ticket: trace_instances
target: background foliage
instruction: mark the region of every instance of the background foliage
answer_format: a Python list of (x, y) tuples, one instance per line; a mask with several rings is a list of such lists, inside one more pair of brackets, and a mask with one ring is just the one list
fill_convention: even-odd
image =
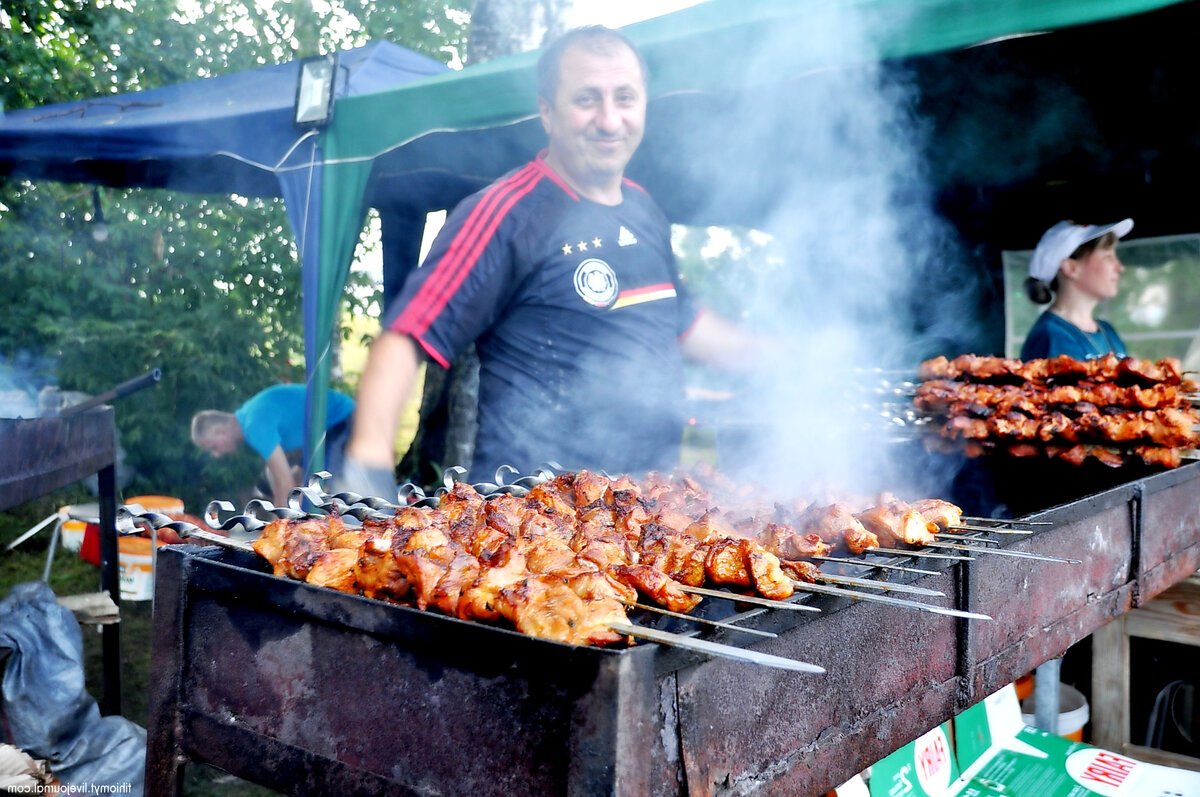
[[(281, 200), (184, 194), (154, 190), (100, 188), (96, 191), (110, 234), (105, 242), (92, 239), (96, 212), (92, 187), (0, 179), (0, 308), (0, 389), (33, 392), (48, 385), (95, 394), (157, 366), (165, 372), (160, 385), (118, 401), (116, 415), (127, 464), (136, 474), (127, 491), (178, 494), (192, 509), (249, 483), (260, 465), (250, 457), (211, 461), (191, 445), (187, 426), (193, 412), (206, 408), (230, 409), (271, 382), (303, 380), (303, 352), (297, 257)], [(0, 101), (10, 109), (133, 91), (215, 75), (386, 39), (449, 63), (465, 48), (470, 0), (415, 0), (392, 4), (355, 0), (335, 2), (129, 2), (125, 0), (0, 0)], [(366, 312), (379, 296), (360, 274), (346, 295), (350, 314)]]

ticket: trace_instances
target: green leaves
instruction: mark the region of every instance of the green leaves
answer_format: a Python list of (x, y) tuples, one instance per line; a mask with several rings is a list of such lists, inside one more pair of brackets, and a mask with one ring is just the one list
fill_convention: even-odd
[[(130, 491), (177, 494), (196, 512), (212, 497), (235, 497), (253, 481), (263, 465), (252, 455), (212, 460), (190, 443), (190, 417), (200, 408), (232, 409), (265, 385), (304, 379), (299, 263), (282, 201), (218, 195), (188, 195), (156, 190), (99, 188), (100, 200), (110, 236), (96, 242), (92, 186), (0, 180), (0, 362), (37, 364), (37, 372), (22, 375), (33, 382), (96, 394), (158, 366), (164, 371), (161, 383), (116, 402), (116, 416), (127, 460), (139, 473)], [(320, 14), (312, 3), (199, 2), (187, 16), (166, 0), (94, 3), (87, 0), (0, 0), (0, 102), (12, 109), (151, 88), (387, 39), (447, 62), (465, 41), (469, 3), (427, 0), (399, 3), (335, 0)], [(379, 290), (358, 273), (352, 276), (345, 307), (352, 313), (378, 312)]]

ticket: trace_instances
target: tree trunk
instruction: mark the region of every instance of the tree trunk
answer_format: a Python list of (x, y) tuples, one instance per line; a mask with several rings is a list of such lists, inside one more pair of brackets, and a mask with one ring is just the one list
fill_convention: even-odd
[[(448, 373), (433, 365), (427, 366), (417, 437), (397, 469), (402, 477), (427, 486), (439, 484), (444, 467), (456, 465), (469, 467), (473, 456), (477, 419), (479, 380), (479, 359), (473, 345), (454, 362)], [(475, 0), (465, 62), (471, 64), (540, 47), (565, 31), (573, 0)], [(493, 474), (471, 473), (471, 481), (492, 480)]]
[(494, 58), (537, 48), (566, 30), (566, 23), (573, 4), (571, 0), (475, 0), (467, 51), (467, 63), (483, 62)]

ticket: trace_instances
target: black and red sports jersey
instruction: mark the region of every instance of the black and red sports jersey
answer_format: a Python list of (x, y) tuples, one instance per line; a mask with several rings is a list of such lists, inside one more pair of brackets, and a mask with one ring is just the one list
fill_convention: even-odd
[(463, 201), (450, 215), (423, 265), (412, 272), (384, 320), (387, 329), (412, 336), (430, 358), (445, 367), (474, 340), (481, 363), (479, 416), (472, 479), (490, 479), (497, 466), (509, 463), (525, 473), (550, 460), (567, 467), (633, 472), (672, 467), (676, 463), (682, 427), (680, 407), (683, 378), (679, 339), (697, 316), (680, 283), (671, 247), (668, 221), (648, 194), (627, 180), (622, 204), (608, 207), (580, 197), (539, 158)]

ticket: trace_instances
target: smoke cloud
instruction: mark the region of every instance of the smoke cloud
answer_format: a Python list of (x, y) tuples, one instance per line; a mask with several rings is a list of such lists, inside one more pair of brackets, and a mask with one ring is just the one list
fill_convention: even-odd
[[(913, 447), (891, 443), (897, 429), (881, 416), (880, 380), (901, 381), (900, 374), (878, 374), (871, 368), (914, 372), (919, 359), (944, 350), (948, 339), (963, 335), (974, 321), (965, 317), (975, 285), (953, 231), (938, 217), (928, 180), (923, 122), (914, 112), (917, 91), (898, 67), (872, 59), (850, 66), (826, 69), (789, 81), (771, 81), (783, 61), (798, 63), (840, 62), (839, 52), (869, 52), (876, 33), (848, 14), (824, 17), (802, 40), (762, 41), (752, 55), (741, 54), (748, 87), (722, 98), (717, 132), (679, 136), (674, 157), (685, 163), (737, 162), (737, 171), (713, 169), (710, 212), (700, 208), (696, 217), (728, 218), (732, 207), (776, 238), (785, 261), (765, 279), (743, 283), (744, 322), (789, 343), (789, 353), (743, 394), (751, 398), (739, 411), (752, 422), (741, 436), (743, 456), (721, 461), (722, 468), (739, 466), (759, 483), (769, 482), (784, 495), (811, 494), (830, 485), (862, 492), (902, 488)], [(766, 206), (750, 206), (748, 195), (771, 197)]]
[(54, 362), (49, 358), (24, 352), (19, 352), (11, 358), (0, 358), (0, 418), (36, 418), (46, 414), (45, 401), (39, 402), (39, 396), (43, 391), (54, 390), (56, 382)]

